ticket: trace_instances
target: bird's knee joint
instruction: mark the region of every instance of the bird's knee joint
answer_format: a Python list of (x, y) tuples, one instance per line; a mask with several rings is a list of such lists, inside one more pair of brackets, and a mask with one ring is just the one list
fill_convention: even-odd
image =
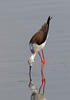
[(46, 80), (44, 78), (44, 82), (46, 85)]

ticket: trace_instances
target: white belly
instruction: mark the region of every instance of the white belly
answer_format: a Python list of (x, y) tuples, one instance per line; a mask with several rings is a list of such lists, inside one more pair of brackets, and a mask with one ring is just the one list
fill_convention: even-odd
[(45, 47), (46, 43), (46, 41), (40, 45), (34, 44), (30, 44), (30, 48), (31, 52), (34, 52), (35, 53), (41, 50)]
[(40, 45), (34, 44), (30, 44), (30, 49), (32, 53), (32, 55), (29, 60), (28, 62), (30, 67), (31, 65), (32, 67), (32, 63), (34, 62), (34, 59), (36, 55), (36, 53), (44, 48), (46, 44), (46, 41)]

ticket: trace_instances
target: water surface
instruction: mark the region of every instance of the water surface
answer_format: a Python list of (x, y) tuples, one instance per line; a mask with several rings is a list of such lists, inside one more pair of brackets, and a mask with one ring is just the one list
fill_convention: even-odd
[[(48, 15), (53, 16), (53, 18), (50, 24), (49, 36), (48, 40), (48, 44), (44, 49), (46, 61), (45, 67), (45, 71), (44, 71), (46, 78), (47, 82), (46, 91), (45, 90), (46, 94), (47, 100), (70, 100), (70, 0), (24, 0), (1, 0), (0, 3), (0, 99), (3, 100), (30, 100), (31, 91), (29, 90), (28, 85), (29, 80), (28, 73), (28, 64), (27, 62), (31, 54), (30, 52), (28, 43), (32, 35), (41, 27), (43, 23), (47, 21)], [(32, 76), (33, 80), (38, 88), (39, 88), (41, 80), (40, 71), (41, 68), (40, 63), (41, 63), (39, 58), (40, 57), (36, 56), (35, 62), (33, 65), (32, 72)], [(48, 95), (47, 93), (48, 91)]]

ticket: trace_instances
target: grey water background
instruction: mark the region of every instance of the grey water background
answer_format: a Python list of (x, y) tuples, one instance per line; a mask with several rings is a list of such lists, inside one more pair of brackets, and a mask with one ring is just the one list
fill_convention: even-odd
[[(28, 43), (32, 35), (41, 27), (44, 22), (46, 22), (49, 15), (54, 17), (52, 18), (50, 25), (49, 36), (48, 40), (47, 45), (44, 49), (46, 62), (44, 71), (47, 82), (46, 88), (45, 91), (47, 100), (70, 100), (70, 0), (0, 0), (0, 100), (30, 100), (31, 91), (30, 90), (28, 87), (29, 80), (28, 71), (29, 67), (27, 62), (29, 58), (31, 55), (29, 48), (29, 44)], [(32, 78), (37, 88), (39, 88), (40, 84), (41, 84), (41, 77), (40, 73), (41, 67), (41, 63), (39, 58), (38, 55), (37, 55), (35, 59), (35, 63), (33, 64), (32, 71)]]

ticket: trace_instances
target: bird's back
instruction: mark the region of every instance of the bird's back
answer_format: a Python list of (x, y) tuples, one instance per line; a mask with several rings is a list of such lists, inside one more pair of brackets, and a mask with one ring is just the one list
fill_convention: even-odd
[(48, 32), (49, 27), (48, 24), (44, 24), (39, 31), (35, 33), (35, 35), (31, 38), (30, 43), (34, 44), (35, 43), (39, 45), (45, 42), (46, 38), (47, 38)]

